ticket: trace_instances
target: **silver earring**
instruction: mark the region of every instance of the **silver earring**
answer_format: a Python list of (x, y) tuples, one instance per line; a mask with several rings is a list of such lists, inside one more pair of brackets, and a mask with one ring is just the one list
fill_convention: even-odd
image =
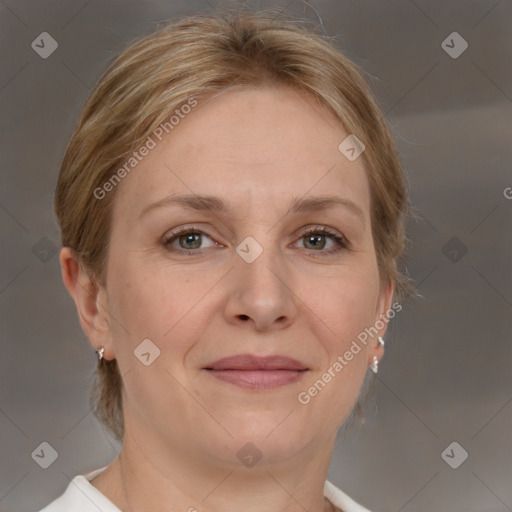
[(370, 366), (371, 371), (375, 374), (379, 373), (378, 372), (378, 360), (376, 356), (374, 356), (373, 361), (373, 362)]
[(382, 346), (386, 345), (385, 344), (385, 343), (382, 337), (379, 336), (378, 339), (379, 344)]
[(98, 350), (96, 350), (96, 352), (98, 355), (98, 360), (99, 360), (103, 359), (104, 349), (104, 347), (102, 347)]

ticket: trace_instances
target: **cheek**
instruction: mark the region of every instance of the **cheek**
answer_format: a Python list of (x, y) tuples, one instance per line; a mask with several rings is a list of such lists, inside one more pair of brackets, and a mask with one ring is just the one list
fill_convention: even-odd
[(161, 352), (161, 363), (168, 357), (176, 361), (181, 361), (192, 340), (199, 335), (200, 324), (196, 321), (189, 321), (199, 314), (207, 315), (201, 300), (206, 292), (216, 281), (203, 275), (200, 279), (187, 276), (175, 269), (168, 269), (166, 273), (160, 268), (135, 262), (124, 262), (113, 269), (110, 278), (109, 308), (113, 319), (111, 324), (116, 348), (120, 360), (125, 353), (127, 358), (145, 338), (152, 340)]
[(308, 304), (324, 322), (326, 331), (329, 335), (331, 350), (341, 350), (354, 339), (356, 339), (358, 334), (375, 322), (375, 315), (379, 290), (379, 280), (377, 270), (368, 265), (367, 267), (358, 269), (354, 268), (347, 268), (345, 272), (338, 277), (329, 279), (324, 282), (322, 287), (310, 287), (308, 295), (310, 299)]
[[(194, 314), (200, 314), (202, 310), (196, 306), (204, 293), (204, 282), (201, 288), (193, 280), (174, 278), (163, 279), (162, 273), (156, 269), (132, 268), (127, 263), (117, 267), (111, 274), (111, 289), (109, 305), (111, 310), (113, 339), (116, 357), (130, 401), (143, 411), (146, 406), (152, 414), (159, 414), (165, 410), (171, 410), (180, 395), (180, 387), (176, 382), (184, 382), (186, 378), (184, 361), (188, 352), (200, 335), (201, 326), (198, 322), (190, 321)], [(164, 394), (154, 392), (163, 389), (169, 390)]]
[(321, 365), (301, 390), (302, 394), (298, 398), (301, 405), (311, 417), (318, 417), (328, 424), (341, 425), (349, 414), (358, 398), (367, 371), (368, 359), (368, 345), (357, 338), (374, 323), (379, 282), (375, 274), (369, 268), (367, 273), (358, 273), (354, 270), (344, 279), (332, 279), (324, 289), (324, 294), (317, 292), (311, 296), (311, 302), (307, 305), (317, 314), (309, 316), (314, 319), (316, 337), (322, 341), (325, 354)]

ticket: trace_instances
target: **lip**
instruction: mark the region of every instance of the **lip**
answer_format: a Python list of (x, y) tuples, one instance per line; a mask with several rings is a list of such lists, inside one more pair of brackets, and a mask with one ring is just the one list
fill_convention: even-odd
[(207, 365), (204, 369), (211, 375), (216, 378), (236, 385), (245, 389), (260, 390), (268, 390), (296, 382), (302, 378), (305, 373), (310, 369), (302, 363), (286, 356), (278, 355), (263, 357), (256, 356), (249, 354), (244, 354), (224, 358)]
[(297, 371), (309, 369), (306, 365), (295, 359), (282, 355), (275, 355), (263, 357), (250, 354), (242, 354), (223, 358), (209, 364), (204, 368), (217, 371), (222, 370), (273, 370), (293, 370)]

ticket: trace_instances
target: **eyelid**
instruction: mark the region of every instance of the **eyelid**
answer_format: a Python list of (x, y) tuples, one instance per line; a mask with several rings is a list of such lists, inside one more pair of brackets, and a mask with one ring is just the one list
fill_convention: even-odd
[(335, 229), (325, 225), (309, 225), (298, 230), (303, 234), (301, 236), (311, 233), (320, 233), (334, 236), (338, 236), (346, 240), (345, 236), (342, 233)]

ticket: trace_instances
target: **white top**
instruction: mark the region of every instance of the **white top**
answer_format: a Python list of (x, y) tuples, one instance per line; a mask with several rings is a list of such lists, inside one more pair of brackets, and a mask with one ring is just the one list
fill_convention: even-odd
[[(108, 467), (106, 466), (84, 475), (78, 475), (74, 477), (63, 494), (44, 508), (38, 512), (99, 512), (122, 512), (112, 502), (89, 482)], [(324, 487), (324, 496), (337, 507), (344, 512), (371, 512), (357, 503), (330, 482), (326, 481)]]

